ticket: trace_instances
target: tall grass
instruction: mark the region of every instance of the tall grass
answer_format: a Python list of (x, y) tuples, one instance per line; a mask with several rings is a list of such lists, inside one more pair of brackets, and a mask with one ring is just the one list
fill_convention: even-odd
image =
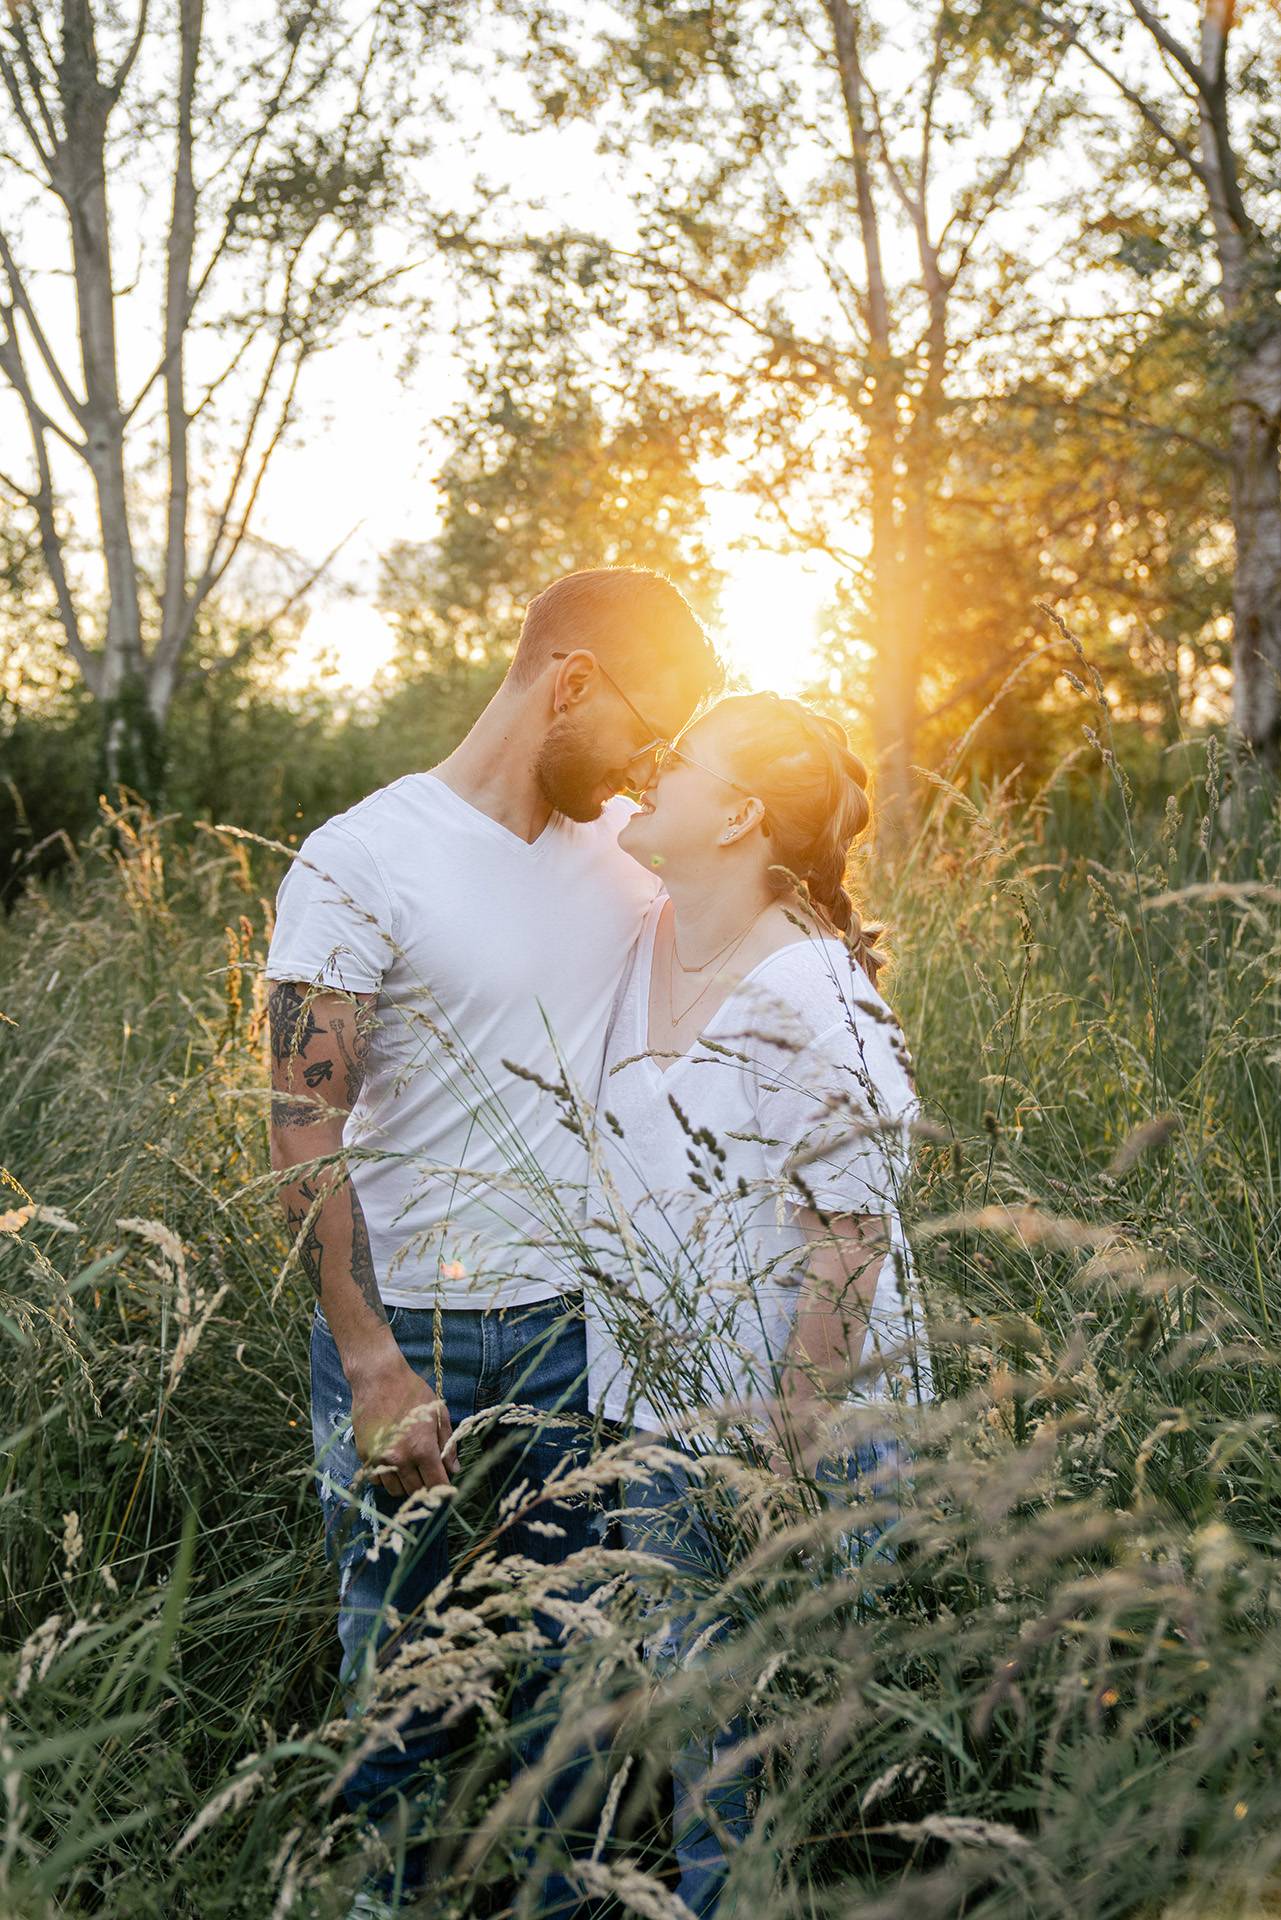
[[(1264, 793), (1224, 824), (1214, 752), (1160, 812), (1137, 817), (1120, 768), (1058, 784), (1030, 805), (944, 787), (911, 858), (868, 881), (899, 955), (893, 984), (929, 1117), (911, 1209), (942, 1397), (913, 1432), (914, 1474), (897, 1508), (858, 1486), (837, 1503), (729, 1443), (706, 1473), (728, 1570), (699, 1600), (710, 1629), (705, 1657), (657, 1680), (637, 1650), (667, 1602), (662, 1576), (602, 1543), (590, 1598), (558, 1580), (574, 1639), (557, 1693), (551, 1760), (591, 1744), (602, 1758), (595, 1855), (579, 1873), (616, 1910), (670, 1915), (649, 1811), (680, 1729), (745, 1711), (762, 1767), (754, 1837), (734, 1859), (742, 1912), (803, 1916), (1109, 1916), (1249, 1903), (1281, 1853), (1275, 1490), (1281, 1021), (1281, 823)], [(355, 1750), (336, 1695), (333, 1602), (311, 1490), (305, 1370), (309, 1301), (292, 1271), (267, 1177), (259, 993), (275, 874), (213, 836), (180, 851), (166, 825), (128, 812), (107, 820), (70, 878), (31, 890), (1, 935), (0, 1300), (6, 1465), (0, 1523), (4, 1611), (0, 1912), (250, 1916), (338, 1913), (364, 1844), (327, 1796)], [(541, 1593), (532, 1569), (513, 1603), (482, 1549), (458, 1578), (443, 1651), (411, 1647), (379, 1677), (370, 1721), (466, 1681), (477, 1705), (470, 1791), (442, 1817), (440, 1911), (474, 1914), (530, 1899), (519, 1868), (535, 1783), (504, 1785), (500, 1702)], [(597, 1498), (654, 1463), (626, 1444), (598, 1459)], [(890, 1552), (859, 1552), (871, 1522), (887, 1525)]]

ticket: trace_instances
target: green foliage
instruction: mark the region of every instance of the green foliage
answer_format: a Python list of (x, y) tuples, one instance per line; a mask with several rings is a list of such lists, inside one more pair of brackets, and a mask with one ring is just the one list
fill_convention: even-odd
[(430, 551), (431, 583), (428, 604), (456, 639), (514, 640), (520, 612), (533, 594), (565, 572), (600, 565), (644, 565), (673, 576), (701, 612), (710, 609), (719, 575), (706, 547), (704, 500), (695, 469), (699, 427), (679, 398), (655, 380), (640, 380), (625, 411), (579, 388), (562, 365), (530, 367), (518, 395), (511, 390), (511, 366), (476, 365), (470, 408), (455, 424), (457, 444), (438, 479), (445, 502), (443, 535)]
[[(406, 772), (430, 765), (455, 743), (494, 687), (498, 670), (482, 646), (456, 660), (448, 674), (441, 659), (412, 659), (411, 608), (420, 605), (405, 583), (397, 620), (405, 637), (401, 674), (379, 695), (360, 695), (338, 710), (323, 684), (290, 691), (275, 684), (272, 667), (286, 647), (266, 634), (239, 651), (234, 633), (206, 650), (176, 697), (163, 738), (163, 779), (150, 789), (185, 824), (228, 820), (295, 845), (317, 824)], [(102, 791), (101, 713), (80, 688), (67, 687), (37, 702), (0, 705), (0, 901), (11, 907), (29, 877), (62, 866), (97, 826)]]
[(108, 784), (110, 766), (114, 765), (117, 784), (156, 800), (164, 793), (166, 755), (164, 733), (150, 709), (145, 682), (139, 674), (128, 674), (113, 695), (101, 701), (96, 785), (101, 788)]

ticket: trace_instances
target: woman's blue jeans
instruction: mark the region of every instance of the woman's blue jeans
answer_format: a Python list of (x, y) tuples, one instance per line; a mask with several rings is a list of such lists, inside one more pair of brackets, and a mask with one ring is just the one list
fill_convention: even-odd
[[(497, 1424), (486, 1432), (472, 1473), (484, 1481), (487, 1513), (522, 1480), (534, 1488), (589, 1457), (585, 1340), (581, 1296), (564, 1296), (532, 1305), (487, 1311), (440, 1310), (439, 1362), (445, 1399), (454, 1428), (470, 1416), (514, 1404), (543, 1414), (535, 1424)], [(386, 1546), (370, 1558), (378, 1523), (394, 1514), (398, 1501), (369, 1482), (355, 1486), (359, 1465), (352, 1434), (350, 1391), (326, 1320), (317, 1308), (311, 1342), (313, 1440), (328, 1556), (338, 1569), (342, 1677), (351, 1710), (357, 1712), (361, 1685), (389, 1634), (389, 1606), (412, 1634), (433, 1632), (429, 1597), (450, 1572), (451, 1549), (448, 1505), (418, 1523), (409, 1545), (397, 1556)], [(386, 1748), (366, 1758), (346, 1786), (348, 1805), (385, 1824), (395, 1815), (413, 1840), (403, 1882), (408, 1889), (421, 1884), (432, 1852), (439, 1809), (461, 1756), (451, 1750), (451, 1730), (418, 1713), (402, 1728), (403, 1748)], [(588, 1516), (582, 1501), (542, 1501), (526, 1521), (518, 1517), (502, 1528), (493, 1546), (500, 1556), (515, 1555), (552, 1565), (588, 1545)], [(511, 1690), (512, 1773), (538, 1758), (550, 1728), (539, 1724), (538, 1699), (557, 1666), (554, 1647), (541, 1662), (534, 1659)], [(389, 1321), (403, 1355), (426, 1382), (434, 1385), (438, 1361), (436, 1312), (404, 1307), (389, 1310)], [(553, 1825), (574, 1784), (566, 1779), (544, 1809), (544, 1821)], [(564, 1895), (549, 1884), (543, 1912), (566, 1911)], [(549, 1641), (559, 1638), (554, 1622), (534, 1614)], [(554, 1537), (540, 1530), (547, 1523), (560, 1530)]]
[[(646, 1656), (657, 1674), (671, 1673), (681, 1666), (717, 1616), (715, 1604), (706, 1604), (729, 1571), (726, 1554), (708, 1520), (709, 1492), (680, 1465), (673, 1464), (645, 1482), (626, 1482), (621, 1489), (621, 1529), (626, 1547), (665, 1560), (674, 1575), (671, 1597), (663, 1611), (661, 1634), (646, 1639)], [(745, 1740), (749, 1729), (741, 1716), (705, 1735), (689, 1739), (672, 1758), (673, 1846), (679, 1871), (678, 1895), (698, 1920), (728, 1911), (721, 1899), (730, 1868), (726, 1839), (732, 1847), (746, 1839), (752, 1824), (751, 1800), (759, 1765), (750, 1758), (735, 1768), (732, 1751)], [(867, 1478), (881, 1495), (893, 1492), (902, 1457), (895, 1445), (867, 1442), (837, 1471), (835, 1463), (826, 1463), (818, 1483), (838, 1501), (846, 1497), (852, 1479)], [(882, 1529), (870, 1527), (847, 1536), (852, 1557), (860, 1560), (875, 1548)], [(699, 1652), (712, 1643), (703, 1638)]]

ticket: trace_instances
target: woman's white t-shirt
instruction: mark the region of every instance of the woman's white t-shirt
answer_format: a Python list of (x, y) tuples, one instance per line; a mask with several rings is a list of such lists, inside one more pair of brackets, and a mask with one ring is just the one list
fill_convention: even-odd
[(693, 1047), (676, 1061), (657, 1059), (648, 1046), (648, 1013), (655, 938), (665, 896), (649, 912), (611, 1022), (597, 1120), (596, 1170), (589, 1191), (587, 1240), (600, 1277), (587, 1291), (591, 1402), (613, 1420), (657, 1432), (696, 1409), (772, 1399), (801, 1294), (796, 1278), (807, 1243), (797, 1215), (808, 1206), (830, 1215), (877, 1215), (887, 1218), (891, 1245), (876, 1286), (857, 1399), (929, 1396), (928, 1362), (900, 1208), (917, 1105), (901, 1030), (891, 1011), (838, 938), (801, 937), (764, 959), (720, 1006)]

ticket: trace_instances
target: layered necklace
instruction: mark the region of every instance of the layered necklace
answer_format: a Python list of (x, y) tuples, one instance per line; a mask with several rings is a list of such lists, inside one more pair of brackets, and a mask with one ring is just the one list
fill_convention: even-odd
[(678, 1014), (675, 1007), (674, 972), (677, 965), (686, 977), (701, 975), (722, 959), (731, 958), (741, 947), (767, 908), (762, 908), (757, 911), (746, 926), (708, 959), (696, 967), (688, 967), (680, 958), (677, 948), (674, 917), (670, 937), (668, 975), (669, 999), (669, 1018), (674, 1031), (693, 1012), (719, 978), (719, 974), (712, 974), (689, 1004)]

